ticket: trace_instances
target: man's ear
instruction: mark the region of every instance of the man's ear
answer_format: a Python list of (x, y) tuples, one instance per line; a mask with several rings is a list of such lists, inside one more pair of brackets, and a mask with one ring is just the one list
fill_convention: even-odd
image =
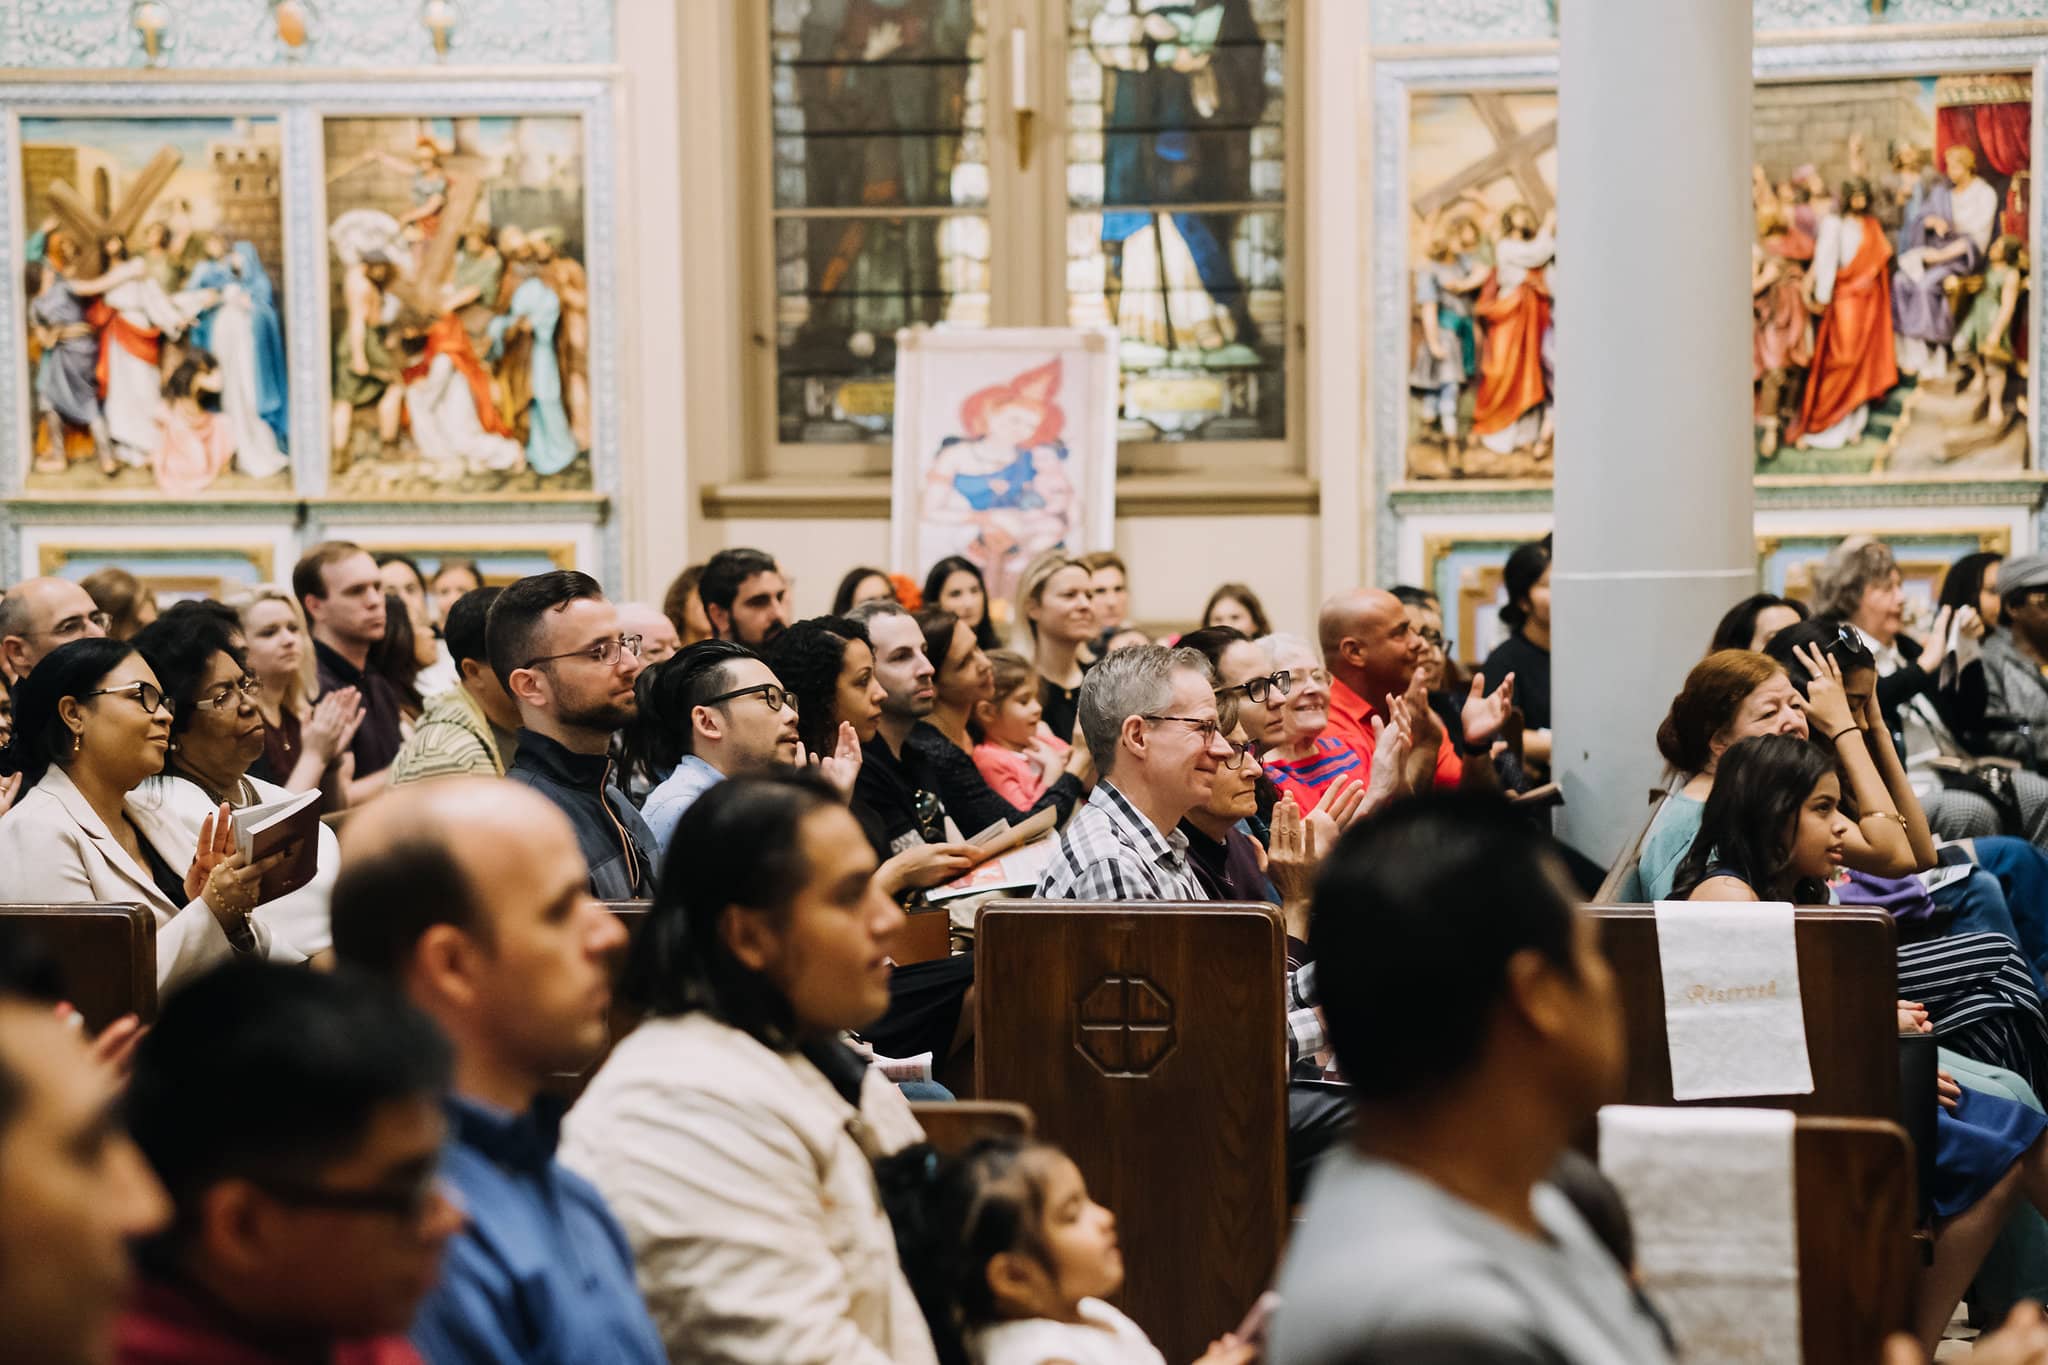
[(10, 635), (0, 639), (0, 668), (11, 681), (18, 682), (29, 672), (26, 664), (28, 648), (25, 638), (17, 635)]
[(699, 705), (691, 711), (691, 726), (695, 733), (710, 741), (717, 742), (723, 739), (724, 717), (716, 707)]
[(246, 1180), (230, 1178), (218, 1182), (200, 1194), (193, 1235), (208, 1263), (237, 1279), (261, 1273), (269, 1259), (269, 1250), (265, 1244), (264, 1229), (269, 1213), (264, 1196)]
[(433, 996), (463, 1009), (473, 1005), (476, 998), (476, 984), (481, 966), (476, 941), (452, 924), (431, 925), (422, 935), (415, 946), (406, 974), (411, 980), (427, 988)]
[(1533, 1034), (1545, 1039), (1557, 1038), (1584, 1026), (1583, 1004), (1558, 966), (1537, 948), (1523, 948), (1511, 956), (1506, 967), (1507, 988), (1501, 1007), (1511, 1010)]
[(1119, 731), (1119, 748), (1129, 746), (1134, 753), (1142, 756), (1146, 749), (1148, 741), (1148, 723), (1140, 716), (1130, 716), (1125, 718)]
[(731, 619), (729, 610), (700, 600), (707, 621), (711, 628), (714, 638), (723, 640), (729, 638)]
[(516, 703), (524, 703), (539, 709), (545, 709), (551, 699), (551, 688), (538, 668), (524, 668), (514, 670), (509, 677), (508, 693)]

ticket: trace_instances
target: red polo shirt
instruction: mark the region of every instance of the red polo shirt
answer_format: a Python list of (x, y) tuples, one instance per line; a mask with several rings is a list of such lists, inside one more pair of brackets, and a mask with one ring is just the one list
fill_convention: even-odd
[[(1330, 719), (1324, 737), (1341, 740), (1357, 753), (1369, 778), (1376, 743), (1369, 719), (1378, 712), (1344, 683), (1333, 678), (1331, 682)], [(1435, 785), (1442, 787), (1455, 787), (1462, 778), (1462, 762), (1445, 733), (1440, 742), (1435, 768)]]

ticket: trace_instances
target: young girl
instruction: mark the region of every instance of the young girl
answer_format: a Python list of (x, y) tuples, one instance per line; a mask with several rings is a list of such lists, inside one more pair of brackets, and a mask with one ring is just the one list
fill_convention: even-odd
[(977, 742), (973, 752), (973, 762), (990, 788), (1014, 806), (1030, 811), (1049, 785), (1068, 768), (1069, 746), (1039, 729), (1043, 711), (1037, 677), (1030, 662), (1018, 653), (997, 650), (987, 656), (995, 674), (991, 699), (976, 703), (969, 728)]
[[(1698, 901), (1785, 901), (1804, 905), (1828, 904), (1827, 882), (1839, 871), (1854, 824), (1842, 811), (1841, 785), (1834, 758), (1810, 740), (1786, 734), (1744, 738), (1720, 756), (1716, 781), (1706, 801), (1699, 833), (1677, 872), (1678, 897)], [(2048, 1119), (2017, 1101), (1960, 1086), (1946, 1068), (1940, 1071), (1936, 1162), (1930, 1197), (1936, 1219), (1935, 1252), (1915, 1295), (1914, 1316), (1922, 1342), (1930, 1353), (2014, 1203), (2021, 1197), (2048, 1211)], [(1923, 1005), (1897, 1001), (1900, 1031), (1929, 1032), (1933, 1029)], [(1996, 935), (1966, 935), (1949, 943), (1978, 938), (1996, 940)]]
[[(913, 1203), (915, 1214), (899, 1221), (899, 1247), (944, 1365), (1165, 1365), (1164, 1359), (1137, 1324), (1103, 1300), (1120, 1289), (1125, 1273), (1113, 1213), (1092, 1200), (1073, 1160), (1050, 1144), (993, 1138), (954, 1158), (938, 1158)], [(1195, 1365), (1248, 1365), (1259, 1357), (1259, 1346), (1228, 1336), (1214, 1343)]]

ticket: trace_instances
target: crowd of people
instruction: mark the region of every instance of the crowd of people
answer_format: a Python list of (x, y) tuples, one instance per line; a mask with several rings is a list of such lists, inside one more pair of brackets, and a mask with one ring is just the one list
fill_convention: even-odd
[[(977, 1023), (972, 935), (930, 961), (897, 963), (908, 914), (979, 863), (991, 831), (1052, 825), (1037, 900), (1270, 903), (1286, 926), (1284, 1008), (1254, 1025), (1285, 1046), (1289, 1198), (1303, 1205), (1267, 1328), (1214, 1343), (1199, 1363), (1673, 1360), (1669, 1331), (1636, 1283), (1616, 1195), (1571, 1147), (1623, 1079), (1620, 998), (1582, 903), (1607, 872), (1548, 837), (1550, 541), (1509, 557), (1501, 643), (1469, 671), (1446, 650), (1442, 605), (1424, 588), (1355, 589), (1278, 628), (1245, 584), (1222, 584), (1179, 634), (1133, 621), (1130, 568), (1114, 554), (1038, 556), (1003, 604), (966, 559), (942, 560), (921, 582), (861, 566), (844, 576), (828, 614), (799, 621), (773, 554), (729, 548), (680, 574), (659, 607), (611, 601), (594, 578), (563, 569), (487, 586), (478, 568), (316, 545), (284, 586), (161, 608), (125, 573), (27, 580), (0, 597), (0, 667), (11, 708), (0, 777), (0, 903), (135, 903), (154, 915), (160, 1014), (86, 1034), (33, 941), (0, 937), (0, 1323), (34, 1361), (614, 1362), (1161, 1362), (1143, 1327), (1112, 1307), (1127, 1252), (1073, 1160), (1048, 1141), (993, 1140), (941, 1157), (910, 1107), (967, 1092)], [(2048, 557), (1963, 559), (1910, 638), (1901, 573), (1884, 545), (1856, 537), (1828, 555), (1811, 604), (1760, 595), (1732, 608), (1654, 738), (1672, 778), (1629, 866), (1634, 899), (1883, 904), (1901, 921), (1899, 1027), (1940, 1040), (1933, 1252), (1886, 1365), (1926, 1359), (1973, 1280), (1980, 1313), (2003, 1316), (1986, 1259), (2021, 1287), (2048, 1287), (2048, 793)], [(304, 843), (258, 855), (239, 835), (250, 811), (317, 792), (309, 876), (280, 879)], [(1973, 1359), (2048, 1361), (2048, 1318), (2024, 1303)], [(632, 939), (606, 902), (651, 902)]]

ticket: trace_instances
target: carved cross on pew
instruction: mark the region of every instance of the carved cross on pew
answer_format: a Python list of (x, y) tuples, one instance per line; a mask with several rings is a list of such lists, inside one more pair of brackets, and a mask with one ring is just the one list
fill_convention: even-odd
[(73, 273), (83, 277), (97, 276), (104, 269), (103, 243), (109, 236), (119, 236), (128, 244), (131, 256), (137, 253), (133, 235), (149, 205), (161, 194), (181, 163), (181, 155), (172, 147), (161, 148), (133, 179), (129, 181), (105, 215), (100, 214), (75, 187), (64, 181), (52, 182), (47, 191), (55, 218), (74, 240)]
[(1428, 219), (1463, 195), (1503, 177), (1513, 179), (1524, 201), (1534, 210), (1539, 221), (1551, 213), (1555, 200), (1537, 165), (1538, 158), (1556, 145), (1557, 122), (1554, 117), (1527, 131), (1517, 126), (1503, 94), (1495, 92), (1472, 92), (1466, 96), (1494, 141), (1494, 150), (1413, 199), (1412, 208), (1417, 217)]

